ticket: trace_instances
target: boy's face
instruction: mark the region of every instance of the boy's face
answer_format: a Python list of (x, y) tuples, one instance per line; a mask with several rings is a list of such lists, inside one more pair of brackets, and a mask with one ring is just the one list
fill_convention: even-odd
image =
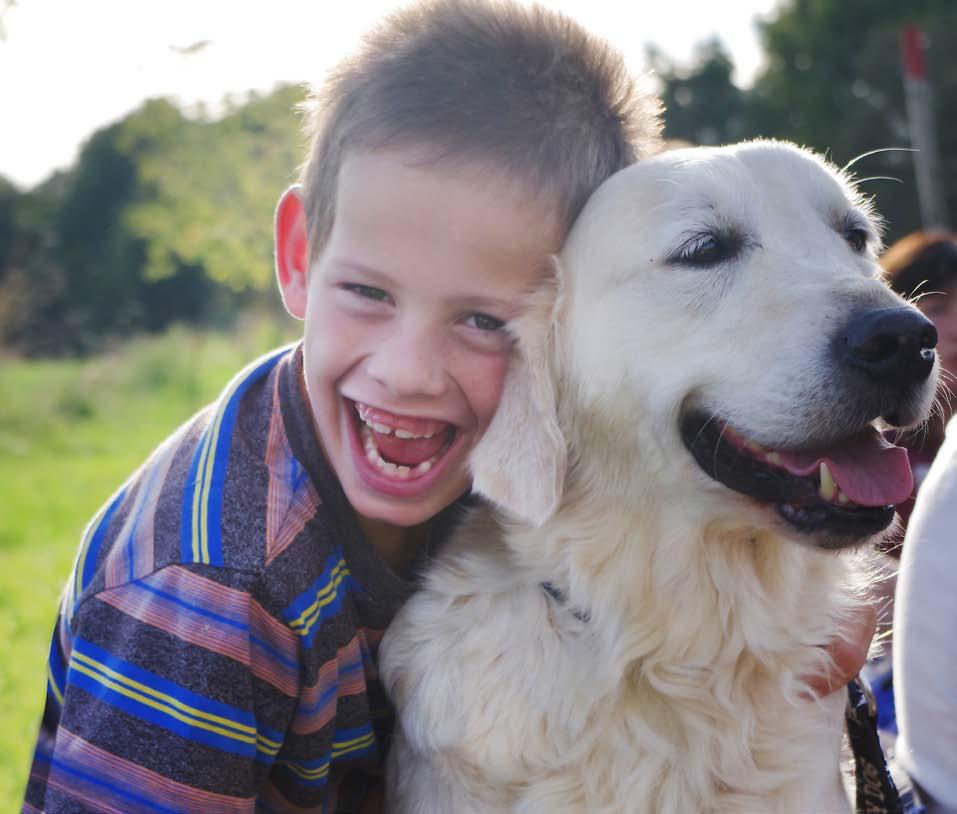
[[(348, 154), (340, 170), (334, 226), (306, 281), (303, 295), (305, 383), (321, 445), (354, 509), (363, 517), (402, 526), (421, 524), (469, 489), (467, 455), (487, 428), (499, 402), (511, 347), (503, 323), (516, 315), (523, 294), (533, 288), (564, 237), (553, 207), (508, 182), (505, 175), (477, 165), (436, 165), (421, 162), (414, 151), (394, 150)], [(287, 306), (295, 313), (296, 306), (283, 288)]]
[(957, 284), (943, 287), (936, 287), (933, 292), (921, 297), (915, 304), (933, 322), (938, 333), (937, 353), (940, 357), (942, 367), (951, 374), (957, 374)]

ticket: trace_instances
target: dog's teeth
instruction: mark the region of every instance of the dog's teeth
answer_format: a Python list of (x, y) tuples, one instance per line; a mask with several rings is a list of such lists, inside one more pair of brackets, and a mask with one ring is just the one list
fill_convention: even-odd
[(392, 429), (385, 425), (374, 422), (372, 422), (371, 425), (375, 432), (385, 435), (389, 435), (392, 433)]
[(851, 503), (850, 498), (845, 494), (839, 490), (837, 494), (837, 498), (836, 499), (839, 504), (843, 505), (847, 505)]
[(402, 429), (395, 429), (394, 433), (396, 437), (404, 440), (409, 439), (417, 437), (412, 433)]
[(776, 465), (779, 465), (781, 462), (781, 457), (778, 453), (774, 452), (770, 452), (765, 456), (765, 460), (769, 463)]
[(750, 451), (757, 453), (762, 453), (766, 450), (758, 443), (754, 441), (749, 440), (745, 442), (745, 447)]
[(823, 460), (820, 465), (820, 486), (818, 492), (822, 499), (829, 502), (834, 501), (838, 494), (838, 489), (828, 468)]

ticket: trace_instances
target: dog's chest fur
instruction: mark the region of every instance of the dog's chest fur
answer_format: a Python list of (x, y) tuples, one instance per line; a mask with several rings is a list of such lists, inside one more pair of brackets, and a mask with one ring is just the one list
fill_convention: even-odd
[[(633, 517), (602, 525), (604, 533), (622, 535), (618, 546), (601, 545), (618, 573), (609, 574), (602, 559), (590, 555), (588, 538), (559, 516), (534, 532), (499, 527), (493, 515), (480, 509), (430, 570), (426, 586), (403, 610), (383, 646), (382, 672), (405, 726), (391, 757), (394, 811), (532, 812), (752, 812), (847, 811), (837, 775), (841, 697), (802, 702), (798, 677), (819, 670), (834, 621), (821, 609), (834, 607), (841, 570), (832, 557), (767, 538), (742, 540), (715, 530), (708, 540), (695, 539), (689, 526), (651, 544), (631, 528)], [(570, 589), (568, 602), (557, 601), (539, 587), (535, 563), (557, 561), (576, 562), (575, 574), (588, 573), (602, 585), (600, 593), (588, 591), (587, 579)], [(587, 617), (575, 611), (575, 597), (591, 595)], [(673, 572), (673, 558), (683, 559), (685, 567)], [(513, 547), (509, 534), (522, 535)]]

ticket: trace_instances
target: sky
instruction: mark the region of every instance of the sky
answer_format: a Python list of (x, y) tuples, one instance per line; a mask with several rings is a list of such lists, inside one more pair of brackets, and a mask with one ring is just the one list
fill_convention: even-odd
[[(100, 127), (123, 117), (147, 98), (163, 95), (188, 106), (200, 101), (215, 104), (227, 93), (239, 95), (251, 89), (267, 91), (280, 82), (319, 81), (327, 69), (349, 53), (361, 34), (383, 14), (401, 4), (395, 0), (231, 0), (0, 0), (0, 174), (24, 189), (36, 185), (56, 169), (70, 166), (82, 142)], [(650, 42), (679, 63), (689, 62), (698, 43), (717, 35), (733, 55), (739, 84), (748, 84), (761, 65), (755, 18), (768, 15), (781, 0), (631, 0), (543, 0), (543, 4), (563, 11), (621, 50), (634, 71), (645, 70), (644, 51)]]

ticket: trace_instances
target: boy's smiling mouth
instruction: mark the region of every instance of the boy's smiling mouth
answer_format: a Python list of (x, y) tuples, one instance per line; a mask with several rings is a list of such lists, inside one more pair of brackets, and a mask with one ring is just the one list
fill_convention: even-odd
[(448, 422), (397, 415), (357, 402), (352, 402), (356, 419), (355, 425), (365, 454), (365, 460), (384, 476), (402, 481), (416, 480), (428, 474), (451, 447), (456, 436), (456, 427)]

